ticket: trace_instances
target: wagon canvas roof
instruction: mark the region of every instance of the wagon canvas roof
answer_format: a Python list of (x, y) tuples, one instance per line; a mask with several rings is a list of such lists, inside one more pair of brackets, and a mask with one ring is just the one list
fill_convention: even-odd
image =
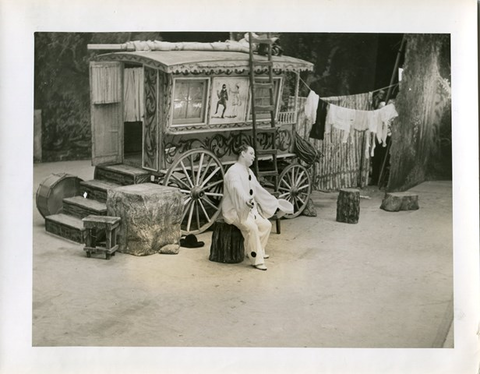
[[(212, 51), (137, 51), (133, 52), (118, 52), (99, 55), (94, 59), (97, 61), (114, 61), (133, 62), (140, 63), (155, 67), (167, 73), (220, 73), (233, 70), (241, 70), (248, 69), (249, 65), (249, 54), (240, 52)], [(287, 56), (272, 56), (273, 65), (273, 69), (285, 72), (313, 71), (313, 64), (307, 61)], [(266, 61), (268, 57), (255, 55), (254, 59), (260, 61)]]

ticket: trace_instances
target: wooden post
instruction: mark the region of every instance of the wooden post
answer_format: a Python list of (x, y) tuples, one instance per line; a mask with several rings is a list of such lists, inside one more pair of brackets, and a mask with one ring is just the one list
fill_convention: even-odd
[(360, 191), (357, 189), (340, 189), (337, 201), (337, 213), (336, 220), (337, 222), (352, 223), (358, 223), (360, 211)]

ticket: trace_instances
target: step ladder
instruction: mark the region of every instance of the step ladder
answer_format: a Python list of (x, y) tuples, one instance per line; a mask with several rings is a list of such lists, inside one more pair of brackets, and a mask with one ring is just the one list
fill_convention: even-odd
[[(254, 172), (257, 178), (268, 176), (272, 177), (274, 190), (277, 191), (278, 183), (277, 151), (276, 144), (277, 130), (275, 120), (275, 89), (273, 77), (272, 47), (274, 41), (268, 33), (266, 37), (254, 37), (252, 31), (249, 34), (249, 66), (250, 70), (249, 75), (250, 79), (251, 101), (251, 107), (253, 139), (252, 147), (255, 151)], [(270, 129), (262, 128), (261, 133), (270, 133), (272, 148), (263, 150), (258, 149), (257, 126), (257, 112), (270, 112)], [(269, 95), (269, 105), (260, 105), (256, 104), (255, 91), (256, 88), (268, 89)], [(255, 59), (253, 44), (262, 44), (267, 46), (266, 51), (267, 60)], [(272, 167), (267, 170), (261, 170), (259, 166), (259, 158), (264, 155), (268, 155), (272, 157)], [(268, 75), (265, 77), (256, 76), (255, 69), (260, 67), (267, 67)]]

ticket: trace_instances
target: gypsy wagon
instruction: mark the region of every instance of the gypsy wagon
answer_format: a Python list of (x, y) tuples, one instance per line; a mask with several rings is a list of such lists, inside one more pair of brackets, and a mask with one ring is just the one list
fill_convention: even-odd
[(257, 156), (255, 171), (263, 184), (294, 204), (295, 210), (288, 218), (297, 216), (305, 208), (311, 191), (309, 173), (298, 160), (294, 151), (297, 97), (300, 72), (313, 69), (313, 64), (293, 57), (271, 55), (271, 46), (265, 56), (254, 53), (253, 40), (248, 47), (225, 43), (191, 43), (131, 42), (121, 45), (89, 45), (89, 49), (109, 49), (108, 53), (98, 54), (90, 64), (92, 138), (92, 165), (121, 164), (133, 166), (150, 172), (151, 181), (178, 187), (185, 197), (182, 230), (189, 233), (199, 233), (207, 229), (217, 218), (222, 197), (224, 171), (236, 160), (235, 151), (242, 143), (254, 146)]

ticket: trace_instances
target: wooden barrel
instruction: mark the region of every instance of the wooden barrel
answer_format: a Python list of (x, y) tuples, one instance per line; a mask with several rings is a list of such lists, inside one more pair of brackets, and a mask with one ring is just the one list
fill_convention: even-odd
[(75, 176), (65, 173), (54, 173), (47, 177), (39, 186), (36, 193), (36, 202), (37, 208), (43, 217), (44, 217), (62, 212), (63, 204), (63, 199), (66, 198), (76, 196), (80, 194), (80, 182), (83, 180)]

